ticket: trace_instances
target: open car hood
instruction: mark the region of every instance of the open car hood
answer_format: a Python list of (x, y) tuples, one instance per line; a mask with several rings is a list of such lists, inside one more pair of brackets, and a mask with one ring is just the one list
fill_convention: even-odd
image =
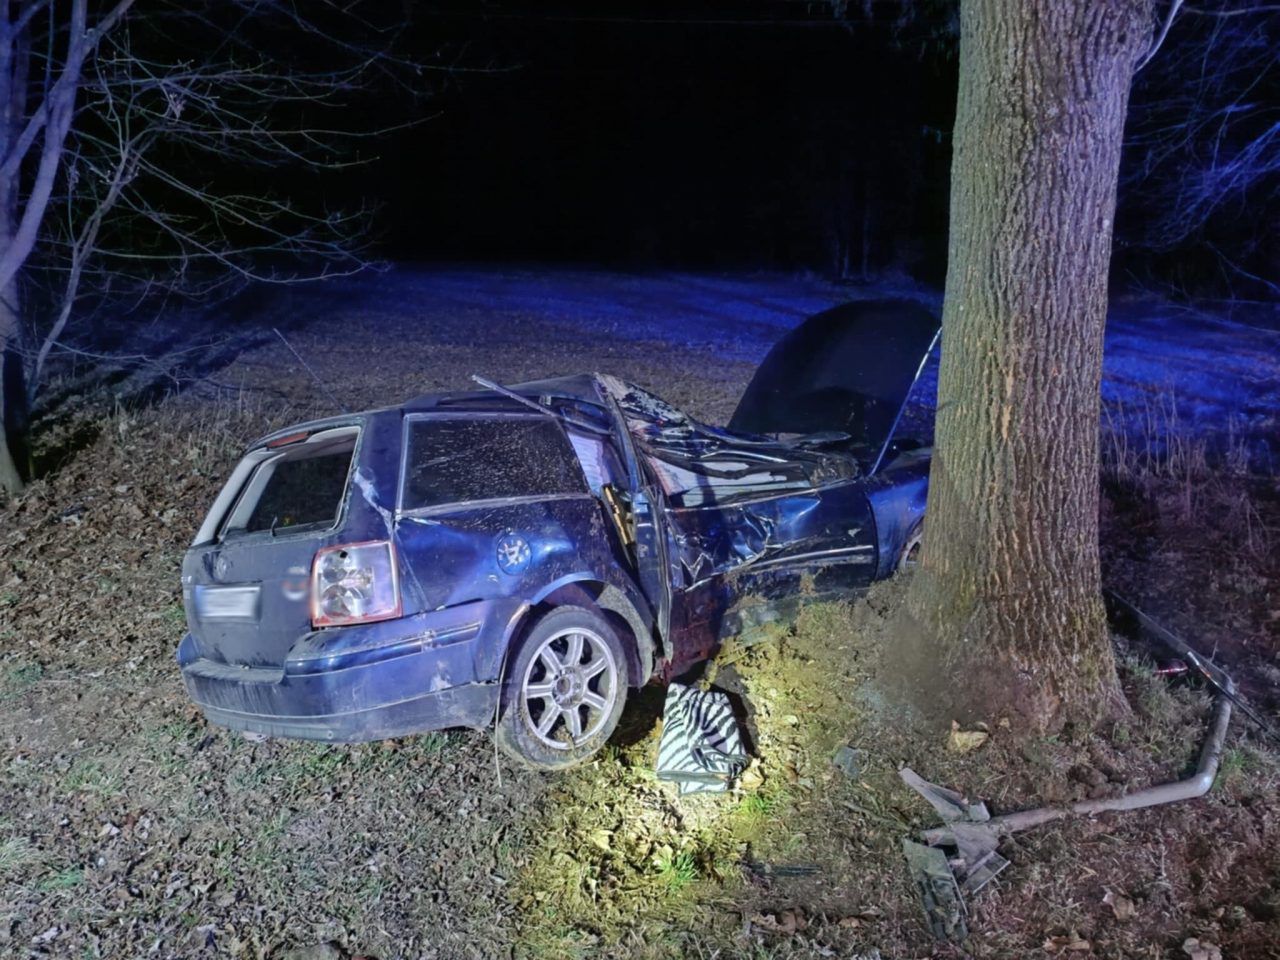
[(743, 395), (728, 427), (735, 432), (758, 434), (812, 434), (842, 431), (870, 453), (869, 461), (877, 466), (893, 433), (911, 389), (940, 333), (940, 321), (926, 306), (908, 299), (851, 302), (816, 314), (785, 335), (767, 354)]

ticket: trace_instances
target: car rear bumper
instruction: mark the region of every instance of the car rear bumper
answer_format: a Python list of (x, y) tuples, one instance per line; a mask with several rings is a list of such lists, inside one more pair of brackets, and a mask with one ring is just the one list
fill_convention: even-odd
[(376, 740), (449, 727), (484, 727), (493, 721), (498, 699), (497, 667), (514, 611), (501, 604), (482, 602), (360, 627), (335, 628), (306, 634), (295, 643), (282, 667), (240, 667), (200, 658), (189, 636), (179, 648), (178, 658), (187, 692), (213, 724), (274, 736), (332, 741)]

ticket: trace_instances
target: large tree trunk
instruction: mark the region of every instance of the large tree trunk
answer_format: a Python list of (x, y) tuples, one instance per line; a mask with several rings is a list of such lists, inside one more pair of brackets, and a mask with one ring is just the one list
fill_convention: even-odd
[[(25, 416), (17, 417), (11, 401), (21, 403), (25, 414), (25, 387), (20, 376), (15, 378), (15, 370), (21, 371), (20, 358), (15, 356), (20, 332), (19, 293), (16, 278), (0, 286), (0, 492), (11, 494), (22, 490), (23, 482), (9, 443), (9, 437), (20, 421), (25, 424)], [(14, 142), (23, 119), (26, 79), (29, 57), (24, 37), (13, 38), (7, 31), (0, 38), (0, 156), (6, 155)], [(14, 239), (19, 185), (19, 177), (16, 172), (11, 178), (0, 174), (0, 251), (7, 251)], [(9, 12), (7, 3), (3, 15), (7, 29)]]
[(946, 684), (948, 710), (971, 717), (1018, 716), (1040, 730), (1092, 713), (1118, 689), (1101, 599), (1098, 548), (1098, 444), (1102, 347), (1118, 165), (1131, 73), (1150, 36), (1150, 0), (962, 0), (960, 78), (955, 133), (939, 403), (923, 564), (907, 595), (916, 659)]
[[(0, 492), (7, 494), (19, 493), (25, 484), (14, 452), (27, 449), (24, 435), (27, 428), (26, 392), (21, 359), (17, 353), (18, 341), (17, 284), (12, 282), (7, 290), (0, 291)], [(0, 243), (5, 242), (0, 232)]]

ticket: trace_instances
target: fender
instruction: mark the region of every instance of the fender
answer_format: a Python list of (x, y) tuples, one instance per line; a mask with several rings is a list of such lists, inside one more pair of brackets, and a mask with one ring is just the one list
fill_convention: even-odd
[(643, 686), (653, 675), (655, 662), (663, 654), (654, 636), (652, 611), (639, 589), (625, 577), (607, 578), (590, 571), (578, 571), (558, 578), (540, 589), (526, 606), (517, 611), (508, 628), (505, 645), (508, 649), (515, 633), (529, 612), (559, 590), (576, 584), (589, 585), (600, 592), (594, 599), (597, 606), (622, 618), (627, 624), (635, 638), (640, 674), (636, 686)]

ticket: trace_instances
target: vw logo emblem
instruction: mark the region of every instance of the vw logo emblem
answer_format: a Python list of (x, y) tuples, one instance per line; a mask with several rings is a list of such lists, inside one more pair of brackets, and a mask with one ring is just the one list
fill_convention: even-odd
[(517, 575), (524, 572), (529, 566), (531, 559), (531, 549), (529, 544), (523, 537), (516, 534), (507, 534), (500, 539), (497, 544), (497, 562), (500, 569), (508, 575)]
[(216, 579), (223, 580), (228, 576), (231, 566), (230, 560), (223, 554), (219, 554), (216, 559), (214, 565), (214, 574)]

